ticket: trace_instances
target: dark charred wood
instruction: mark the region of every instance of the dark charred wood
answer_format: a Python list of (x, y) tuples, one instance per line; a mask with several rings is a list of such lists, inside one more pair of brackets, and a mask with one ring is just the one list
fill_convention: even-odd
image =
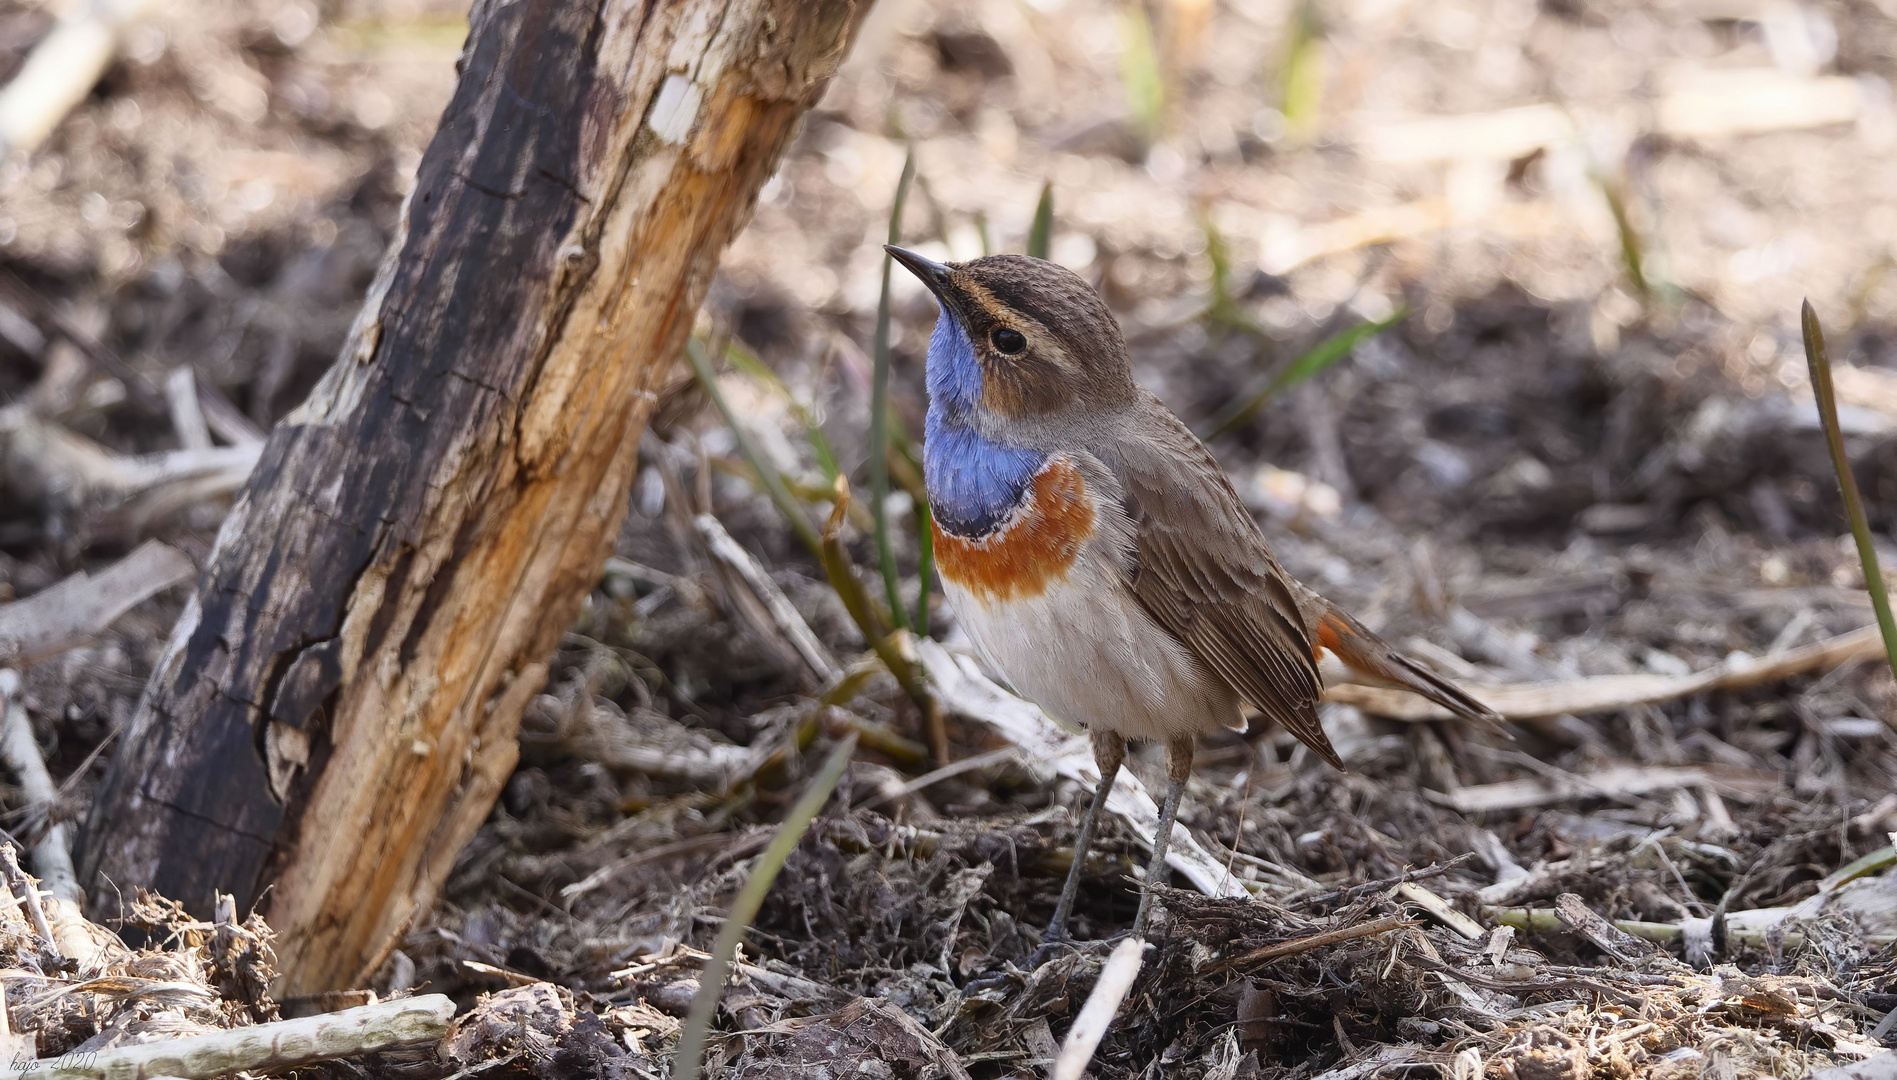
[(154, 888), (209, 916), (218, 891), (259, 902), (276, 930), (286, 995), (360, 984), (426, 904), (513, 769), (521, 708), (544, 682), (546, 659), (597, 577), (620, 527), (646, 413), (669, 378), (722, 249), (747, 220), (758, 191), (843, 54), (870, 0), (680, 0), (643, 6), (628, 0), (481, 2), (474, 8), (457, 91), (421, 164), (399, 234), (338, 360), (305, 402), (273, 431), (121, 744), (87, 826), (81, 874), (103, 910), (136, 885)]

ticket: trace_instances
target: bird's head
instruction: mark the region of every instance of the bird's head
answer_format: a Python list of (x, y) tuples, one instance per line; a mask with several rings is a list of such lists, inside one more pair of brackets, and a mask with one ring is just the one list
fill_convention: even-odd
[(1020, 255), (989, 256), (962, 263), (941, 263), (891, 245), (885, 249), (929, 288), (942, 308), (929, 347), (927, 381), (932, 410), (941, 409), (956, 420), (987, 429), (1033, 427), (1074, 414), (1095, 414), (1131, 402), (1135, 394), (1127, 351), (1118, 325), (1096, 292), (1082, 278), (1055, 263)]

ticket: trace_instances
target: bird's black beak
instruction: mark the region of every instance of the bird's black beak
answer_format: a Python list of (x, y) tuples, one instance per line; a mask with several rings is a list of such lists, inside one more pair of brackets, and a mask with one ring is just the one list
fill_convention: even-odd
[(885, 251), (917, 277), (940, 299), (949, 283), (950, 266), (936, 262), (916, 253), (891, 245), (884, 245)]

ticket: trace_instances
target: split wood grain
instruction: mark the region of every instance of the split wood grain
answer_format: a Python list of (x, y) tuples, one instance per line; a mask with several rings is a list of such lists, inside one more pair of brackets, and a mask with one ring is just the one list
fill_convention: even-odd
[(528, 0), (476, 2), (455, 94), (421, 163), (398, 233), (339, 358), (305, 402), (271, 433), (127, 732), (89, 820), (81, 873), (100, 905), (113, 904), (111, 883), (152, 887), (204, 914), (219, 890), (262, 903), (278, 937), (283, 995), (361, 984), (425, 907), (513, 769), (520, 712), (545, 681), (547, 659), (602, 570), (625, 512), (644, 420), (673, 369), (723, 248), (744, 224), (795, 130), (844, 56), (870, 0)]

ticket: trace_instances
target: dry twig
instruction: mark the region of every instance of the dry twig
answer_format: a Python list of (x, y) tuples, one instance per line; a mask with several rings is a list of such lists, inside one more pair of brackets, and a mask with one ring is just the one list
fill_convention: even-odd
[(774, 624), (814, 673), (821, 685), (827, 687), (837, 682), (843, 675), (843, 669), (764, 568), (742, 545), (738, 543), (713, 515), (702, 514), (694, 518), (694, 525), (705, 538), (713, 554), (740, 576), (765, 606)]
[(393, 1047), (434, 1041), (446, 1034), (456, 1008), (452, 1000), (442, 995), (426, 995), (358, 1007), (344, 1011), (110, 1049), (31, 1062), (18, 1076), (23, 1080), (155, 1080), (205, 1080), (240, 1072), (285, 1070), (317, 1062), (345, 1058)]
[[(1883, 641), (1876, 625), (1783, 653), (1732, 658), (1703, 672), (1680, 676), (1649, 674), (1614, 675), (1553, 682), (1467, 687), (1470, 693), (1509, 720), (1520, 720), (1619, 710), (1709, 692), (1743, 689), (1810, 672), (1828, 670), (1859, 659), (1883, 654)], [(1366, 712), (1396, 720), (1415, 721), (1452, 719), (1448, 710), (1402, 690), (1348, 684), (1329, 687), (1325, 700), (1356, 706)]]
[(1449, 793), (1424, 790), (1424, 797), (1465, 814), (1513, 810), (1584, 798), (1623, 798), (1667, 790), (1720, 789), (1735, 795), (1759, 795), (1776, 789), (1780, 782), (1777, 774), (1756, 770), (1702, 766), (1653, 766), (1617, 765), (1586, 774), (1563, 773), (1552, 769), (1540, 777), (1465, 787)]
[(30, 852), (34, 868), (53, 896), (75, 903), (83, 903), (84, 897), (79, 885), (72, 860), (69, 823), (57, 820), (55, 806), (59, 794), (35, 739), (27, 711), (19, 695), (20, 677), (13, 669), (0, 669), (0, 754), (19, 779), (26, 801), (26, 808), (43, 811), (52, 819), (43, 836)]
[(1586, 938), (1608, 955), (1624, 963), (1634, 963), (1653, 955), (1651, 947), (1633, 936), (1621, 930), (1587, 906), (1577, 894), (1565, 893), (1557, 898), (1555, 911), (1562, 922)]
[(45, 912), (37, 885), (19, 866), (16, 851), (12, 843), (0, 842), (0, 868), (14, 897), (23, 905), (33, 929), (40, 939), (42, 949), (53, 958), (58, 958), (61, 954)]
[(1101, 971), (1099, 978), (1077, 1017), (1048, 1074), (1051, 1080), (1079, 1080), (1139, 973), (1147, 943), (1143, 938), (1129, 937), (1116, 946)]
[(1417, 925), (1413, 920), (1401, 915), (1390, 915), (1340, 927), (1304, 937), (1259, 948), (1221, 962), (1215, 969), (1244, 968), (1254, 966), (1314, 949)]
[(31, 152), (47, 138), (71, 109), (83, 101), (111, 63), (125, 25), (152, 10), (156, 0), (113, 0), (105, 3), (77, 5), (74, 15), (62, 21), (36, 45), (23, 66), (0, 94), (0, 161), (17, 152)]
[(193, 576), (197, 569), (183, 553), (155, 540), (146, 542), (111, 567), (94, 576), (81, 571), (27, 599), (0, 607), (0, 663), (28, 665), (77, 645), (98, 634), (132, 608), (158, 592)]

